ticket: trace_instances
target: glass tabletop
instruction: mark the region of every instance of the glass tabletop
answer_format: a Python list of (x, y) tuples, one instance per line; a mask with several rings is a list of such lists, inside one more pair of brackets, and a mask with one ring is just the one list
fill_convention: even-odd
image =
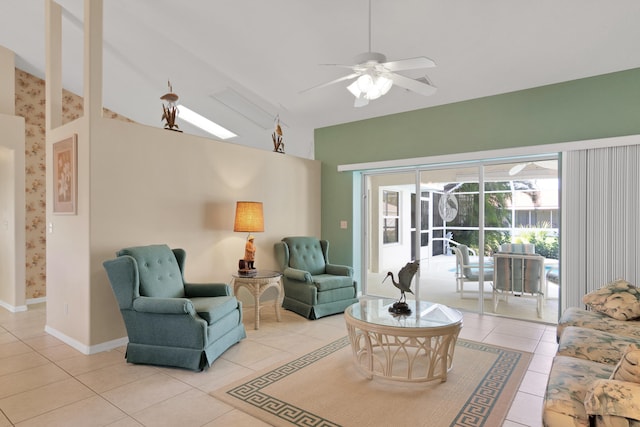
[(256, 270), (256, 273), (251, 275), (241, 275), (237, 273), (232, 274), (233, 278), (252, 279), (262, 279), (279, 277), (283, 274), (278, 271), (266, 270)]
[(408, 328), (424, 328), (449, 326), (462, 322), (463, 316), (461, 312), (441, 304), (425, 301), (418, 301), (408, 300), (407, 303), (411, 309), (411, 313), (407, 315), (401, 315), (390, 313), (388, 308), (397, 301), (393, 299), (366, 299), (354, 304), (347, 308), (348, 314), (355, 319), (365, 322), (385, 326), (390, 326)]

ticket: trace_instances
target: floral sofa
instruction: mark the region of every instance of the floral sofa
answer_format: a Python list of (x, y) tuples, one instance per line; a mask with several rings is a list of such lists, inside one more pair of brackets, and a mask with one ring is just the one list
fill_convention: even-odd
[(622, 426), (640, 426), (640, 349), (640, 290), (623, 280), (617, 280), (582, 298), (588, 309), (570, 308), (563, 313), (557, 329), (558, 339), (558, 350), (553, 362), (548, 381), (543, 406), (543, 425), (548, 427), (595, 426), (617, 427)]

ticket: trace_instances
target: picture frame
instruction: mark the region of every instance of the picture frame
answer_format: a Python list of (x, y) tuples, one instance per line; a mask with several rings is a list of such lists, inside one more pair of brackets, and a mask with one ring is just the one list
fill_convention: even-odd
[(53, 213), (73, 215), (77, 214), (77, 134), (74, 135), (53, 144)]

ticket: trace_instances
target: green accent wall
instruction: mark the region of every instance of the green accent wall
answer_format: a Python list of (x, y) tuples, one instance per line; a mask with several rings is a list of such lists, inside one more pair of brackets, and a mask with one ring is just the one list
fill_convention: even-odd
[[(339, 165), (432, 156), (547, 144), (640, 134), (640, 68), (488, 97), (323, 128), (315, 130), (315, 159), (322, 162), (321, 196), (322, 210), (322, 238), (331, 241), (331, 262), (354, 265), (354, 226), (359, 227), (359, 215), (354, 215), (353, 204), (358, 195), (353, 192), (354, 172), (337, 172)], [(348, 220), (348, 229), (340, 229), (340, 220)]]

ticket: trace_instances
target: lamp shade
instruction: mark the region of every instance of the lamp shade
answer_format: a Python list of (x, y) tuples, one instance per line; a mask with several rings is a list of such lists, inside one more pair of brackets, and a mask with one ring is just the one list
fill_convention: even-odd
[(264, 232), (263, 202), (238, 201), (236, 205), (234, 228), (234, 232)]

